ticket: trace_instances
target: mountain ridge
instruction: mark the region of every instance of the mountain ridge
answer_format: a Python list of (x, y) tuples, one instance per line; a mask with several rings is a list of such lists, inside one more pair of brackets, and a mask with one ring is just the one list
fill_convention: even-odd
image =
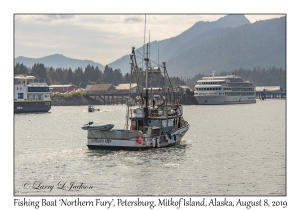
[(76, 59), (64, 56), (65, 55), (59, 54), (52, 54), (54, 55), (50, 55), (39, 58), (30, 58), (22, 56), (18, 56), (15, 60), (15, 64), (18, 63), (22, 63), (28, 67), (32, 67), (35, 63), (43, 63), (46, 67), (61, 68), (67, 69), (71, 68), (73, 71), (77, 68), (80, 67), (84, 68), (88, 65), (94, 66), (94, 67), (98, 66), (98, 68), (102, 70), (105, 68), (102, 64), (94, 62), (94, 61), (86, 59), (84, 60)]
[(258, 21), (250, 25), (244, 25), (233, 29), (219, 36), (213, 37), (209, 40), (201, 43), (178, 55), (166, 61), (168, 63), (168, 67), (173, 72), (178, 74), (183, 69), (189, 69), (184, 73), (188, 76), (192, 76), (199, 73), (209, 73), (215, 70), (217, 72), (233, 70), (238, 68), (251, 69), (255, 67), (268, 68), (273, 66), (285, 68), (286, 64), (285, 33), (285, 17), (263, 21)]
[[(217, 73), (223, 71), (230, 71), (239, 68), (253, 69), (254, 67), (269, 68), (273, 66), (286, 68), (286, 17), (272, 19), (259, 21), (251, 24), (249, 20), (243, 15), (228, 15), (215, 21), (209, 22), (198, 21), (193, 26), (174, 37), (163, 40), (151, 42), (150, 60), (166, 62), (169, 76), (178, 76), (183, 73), (188, 78), (200, 73), (209, 73), (216, 69)], [(55, 54), (37, 59), (20, 56), (15, 59), (15, 63), (22, 63), (30, 68), (35, 63), (44, 63), (45, 67), (64, 68), (70, 68), (74, 71), (78, 67), (85, 67), (88, 65), (98, 66), (100, 70), (104, 69), (103, 65), (89, 60), (80, 60), (67, 57), (61, 54)], [(123, 74), (130, 72), (129, 67), (129, 55), (127, 54), (107, 65), (114, 69), (120, 69)], [(136, 49), (137, 55), (142, 54), (143, 46)], [(140, 55), (137, 61), (137, 63), (141, 63), (142, 59)], [(56, 65), (51, 64), (51, 59)]]
[[(151, 58), (155, 57), (156, 59), (158, 56), (158, 51), (156, 51), (159, 47), (159, 60), (163, 61), (167, 61), (173, 53), (175, 51), (186, 42), (192, 39), (200, 34), (216, 28), (225, 27), (235, 27), (246, 24), (250, 24), (250, 21), (243, 15), (227, 15), (222, 17), (215, 21), (210, 22), (206, 21), (200, 21), (196, 22), (193, 26), (174, 37), (167, 39), (159, 41), (155, 41), (151, 42), (151, 53), (150, 51)], [(129, 56), (130, 55), (126, 55), (107, 65), (115, 69), (122, 69), (128, 66)], [(142, 47), (138, 47), (140, 48), (136, 48), (137, 51), (142, 51)], [(142, 62), (141, 58), (138, 62), (138, 63)]]

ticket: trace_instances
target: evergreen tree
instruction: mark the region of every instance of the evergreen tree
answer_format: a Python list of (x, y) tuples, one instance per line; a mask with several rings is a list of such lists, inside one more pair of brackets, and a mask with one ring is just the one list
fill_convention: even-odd
[(120, 69), (115, 69), (113, 72), (113, 77), (112, 81), (115, 86), (120, 85), (118, 84), (122, 83), (122, 73)]
[(14, 68), (14, 74), (24, 74), (29, 75), (29, 70), (25, 65), (24, 66), (22, 62), (22, 64), (18, 63), (17, 63)]
[(71, 68), (69, 68), (67, 75), (67, 82), (71, 84), (74, 82), (73, 73)]
[(107, 84), (113, 83), (113, 71), (111, 67), (108, 67), (106, 64), (104, 71), (104, 78), (103, 82)]
[(44, 65), (45, 64), (35, 63), (32, 68), (30, 74), (30, 75), (34, 76), (39, 79), (40, 82), (46, 82), (49, 86), (50, 82), (50, 81), (47, 74), (46, 69)]

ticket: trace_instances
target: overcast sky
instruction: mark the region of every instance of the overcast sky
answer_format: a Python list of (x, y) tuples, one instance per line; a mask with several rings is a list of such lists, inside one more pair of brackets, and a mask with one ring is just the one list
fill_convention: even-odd
[[(105, 65), (110, 63), (125, 55), (130, 53), (132, 46), (141, 47), (144, 42), (144, 37), (145, 15), (103, 15), (99, 14), (91, 15), (70, 15), (69, 13), (64, 15), (53, 14), (53, 15), (27, 15), (14, 14), (14, 23), (15, 53), (15, 57), (22, 56), (33, 58), (38, 58), (54, 54), (62, 54), (65, 56), (77, 59), (88, 59)], [(180, 15), (148, 15), (146, 17), (146, 39), (149, 40), (149, 29), (150, 31), (150, 41), (161, 40), (176, 36), (189, 28), (199, 21), (214, 21), (225, 15), (194, 15), (190, 14)], [(251, 23), (257, 21), (275, 18), (283, 16), (283, 14), (250, 15), (245, 15)]]

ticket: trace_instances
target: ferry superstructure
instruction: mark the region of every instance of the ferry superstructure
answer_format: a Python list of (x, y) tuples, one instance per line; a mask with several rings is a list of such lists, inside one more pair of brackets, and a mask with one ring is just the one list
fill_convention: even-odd
[(41, 81), (35, 77), (34, 76), (20, 75), (15, 75), (14, 78), (14, 113), (31, 112), (48, 112), (51, 108), (51, 103), (50, 92), (49, 87), (45, 81)]
[(246, 81), (239, 76), (235, 74), (224, 76), (214, 76), (214, 72), (212, 75), (207, 77), (203, 77), (202, 80), (198, 80), (194, 88), (194, 96), (197, 101), (199, 105), (209, 105), (232, 104), (237, 104), (256, 103), (255, 99), (256, 95), (255, 86), (253, 86), (252, 82)]

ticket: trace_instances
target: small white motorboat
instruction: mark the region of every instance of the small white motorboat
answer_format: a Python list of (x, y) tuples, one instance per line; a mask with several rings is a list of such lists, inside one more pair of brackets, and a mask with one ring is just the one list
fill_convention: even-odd
[(93, 125), (92, 126), (93, 122), (89, 122), (89, 123), (83, 126), (82, 129), (85, 130), (94, 130), (103, 131), (107, 131), (111, 130), (114, 126), (113, 124), (97, 125)]

